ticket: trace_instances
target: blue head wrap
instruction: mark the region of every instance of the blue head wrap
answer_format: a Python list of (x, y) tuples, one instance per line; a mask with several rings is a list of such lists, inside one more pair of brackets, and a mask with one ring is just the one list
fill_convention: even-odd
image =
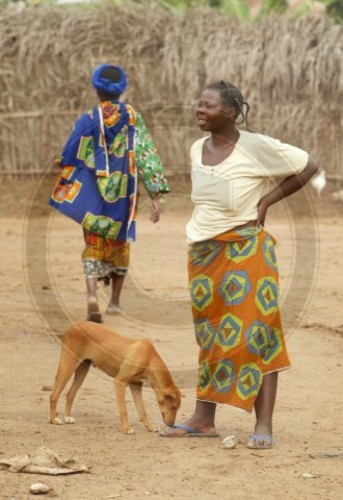
[[(96, 90), (106, 92), (110, 94), (122, 94), (125, 90), (128, 83), (126, 74), (121, 67), (108, 64), (103, 64), (98, 67), (94, 70), (92, 77), (92, 84)], [(102, 72), (107, 68), (112, 68), (116, 69), (119, 73), (120, 77), (119, 82), (114, 82), (107, 78), (101, 76)]]

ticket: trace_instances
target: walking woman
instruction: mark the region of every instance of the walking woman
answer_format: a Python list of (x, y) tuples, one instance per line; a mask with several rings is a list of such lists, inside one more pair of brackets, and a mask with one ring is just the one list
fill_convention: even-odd
[(104, 64), (94, 70), (92, 83), (98, 94), (100, 105), (80, 117), (75, 124), (74, 130), (64, 148), (59, 162), (62, 172), (50, 200), (51, 205), (83, 226), (85, 245), (82, 258), (87, 287), (87, 319), (96, 322), (102, 321), (97, 298), (97, 280), (104, 280), (107, 285), (111, 282), (111, 295), (106, 313), (113, 314), (120, 312), (120, 295), (129, 263), (129, 245), (135, 238), (135, 221), (137, 202), (138, 179), (142, 182), (151, 199), (151, 219), (154, 224), (159, 220), (160, 212), (158, 199), (161, 194), (169, 191), (168, 183), (164, 175), (162, 166), (150, 135), (143, 122), (141, 115), (129, 105), (119, 100), (127, 85), (127, 77), (122, 67)]

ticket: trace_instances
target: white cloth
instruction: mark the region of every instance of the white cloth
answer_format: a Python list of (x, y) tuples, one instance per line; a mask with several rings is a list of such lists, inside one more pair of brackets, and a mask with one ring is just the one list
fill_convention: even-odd
[(201, 138), (194, 143), (190, 149), (192, 172), (192, 192), (191, 196), (194, 206), (192, 217), (186, 228), (187, 239), (189, 243), (204, 241), (215, 237), (227, 231), (257, 218), (257, 205), (259, 201), (270, 189), (270, 179), (278, 177), (284, 178), (302, 172), (308, 163), (308, 153), (300, 149), (265, 135), (240, 130), (240, 136), (231, 154), (215, 167), (202, 164), (203, 146), (208, 137)]

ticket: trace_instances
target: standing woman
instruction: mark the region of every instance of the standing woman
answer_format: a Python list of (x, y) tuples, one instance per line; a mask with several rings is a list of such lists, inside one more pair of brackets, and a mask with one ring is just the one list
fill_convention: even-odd
[[(209, 85), (204, 91), (197, 106), (196, 115), (200, 129), (211, 134), (193, 143), (191, 150), (193, 215), (187, 226), (189, 249), (188, 273), (195, 333), (200, 350), (196, 407), (193, 415), (187, 422), (160, 432), (164, 437), (203, 436), (217, 436), (215, 425), (216, 403), (224, 403), (249, 411), (255, 409), (256, 423), (254, 431), (248, 438), (247, 447), (260, 449), (271, 448), (274, 444), (272, 433), (272, 418), (277, 388), (278, 372), (290, 366), (283, 333), (278, 302), (278, 271), (274, 251), (275, 239), (263, 228), (268, 207), (301, 189), (317, 171), (316, 162), (304, 151), (264, 135), (237, 129), (236, 124), (246, 122), (249, 108), (240, 91), (229, 82), (221, 81)], [(279, 184), (271, 189), (268, 182), (272, 178), (282, 178)]]
[(127, 77), (122, 67), (104, 64), (96, 68), (92, 76), (92, 84), (97, 92), (100, 104), (79, 118), (58, 162), (61, 168), (61, 174), (50, 200), (51, 205), (83, 226), (85, 245), (82, 258), (88, 294), (87, 305), (87, 319), (96, 322), (102, 322), (97, 296), (97, 281), (104, 280), (106, 285), (111, 282), (111, 295), (106, 313), (113, 314), (120, 312), (120, 295), (129, 263), (129, 243), (135, 240), (135, 221), (137, 202), (138, 179), (142, 182), (152, 201), (150, 218), (154, 224), (159, 220), (159, 196), (169, 191), (168, 183), (164, 176), (162, 166), (150, 135), (143, 122), (141, 115), (129, 105), (119, 100), (127, 85)]

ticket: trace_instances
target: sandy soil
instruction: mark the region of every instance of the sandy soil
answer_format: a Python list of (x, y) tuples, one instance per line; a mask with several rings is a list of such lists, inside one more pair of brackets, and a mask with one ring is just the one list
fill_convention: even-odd
[[(80, 261), (82, 242), (80, 228), (72, 221), (50, 212), (29, 187), (24, 198), (12, 186), (4, 193), (0, 217), (2, 255), (0, 301), (0, 459), (31, 453), (44, 444), (62, 457), (72, 455), (90, 467), (90, 473), (56, 477), (0, 471), (0, 499), (15, 500), (31, 498), (29, 484), (42, 480), (52, 484), (56, 497), (66, 500), (96, 500), (109, 498), (166, 500), (171, 498), (184, 499), (316, 499), (333, 500), (342, 498), (343, 485), (342, 470), (343, 449), (342, 434), (342, 340), (343, 332), (342, 251), (343, 239), (341, 207), (328, 205), (325, 199), (317, 203), (317, 211), (306, 216), (303, 201), (295, 208), (279, 207), (269, 215), (268, 227), (277, 238), (282, 291), (282, 305), (292, 368), (281, 374), (275, 417), (276, 448), (268, 451), (250, 451), (244, 443), (254, 424), (254, 416), (225, 406), (218, 407), (217, 426), (221, 438), (204, 438), (166, 439), (145, 431), (138, 419), (129, 394), (128, 407), (135, 434), (129, 437), (120, 433), (118, 413), (110, 378), (95, 369), (91, 371), (79, 392), (73, 409), (77, 425), (52, 426), (47, 422), (49, 391), (54, 379), (59, 357), (61, 333), (69, 323), (85, 317), (85, 290)], [(121, 317), (104, 317), (105, 324), (129, 336), (150, 336), (185, 394), (177, 421), (185, 420), (193, 411), (197, 361), (197, 352), (192, 329), (186, 279), (186, 248), (184, 228), (191, 209), (186, 195), (179, 193), (165, 202), (162, 220), (156, 227), (149, 222), (146, 204), (142, 203), (139, 219), (138, 241), (132, 248), (131, 268), (123, 293)], [(144, 396), (149, 414), (156, 423), (162, 423), (153, 391), (146, 386)], [(229, 434), (235, 434), (241, 441), (234, 450), (223, 449), (222, 439)], [(109, 289), (100, 288), (101, 308), (105, 309)], [(63, 397), (58, 410), (63, 411)], [(36, 198), (32, 212), (32, 197)]]

